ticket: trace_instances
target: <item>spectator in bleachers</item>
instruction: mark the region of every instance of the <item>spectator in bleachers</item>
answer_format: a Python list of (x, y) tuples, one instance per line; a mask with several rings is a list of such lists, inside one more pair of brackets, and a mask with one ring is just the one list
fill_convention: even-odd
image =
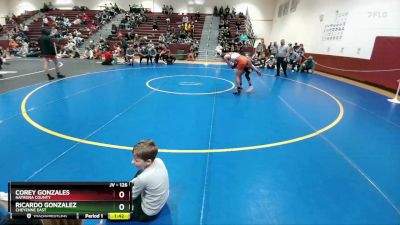
[(153, 25), (153, 31), (157, 31), (158, 29), (158, 24), (156, 20), (154, 20), (153, 23), (152, 27)]
[(262, 55), (263, 53), (264, 57), (268, 57), (269, 55), (266, 44), (265, 45), (264, 39), (261, 39), (262, 51)]
[(157, 51), (157, 50), (153, 44), (149, 44), (147, 48), (148, 48), (148, 56), (152, 65), (153, 61), (153, 57), (154, 58), (156, 57), (158, 52)]
[(187, 35), (190, 31), (191, 33), (191, 28), (192, 30), (191, 25), (190, 23), (184, 23), (184, 31), (186, 32), (185, 35), (186, 37), (186, 33)]
[(171, 26), (169, 25), (167, 25), (167, 30), (166, 28), (167, 34), (168, 35), (173, 33), (173, 30)]
[(290, 53), (292, 49), (293, 51), (293, 47), (292, 43), (289, 43), (288, 46), (288, 50)]
[(298, 47), (296, 52), (299, 54), (299, 60), (298, 64), (301, 64), (303, 58), (305, 53), (305, 50), (303, 44), (300, 44), (299, 47)]
[(165, 41), (165, 36), (161, 33), (158, 39), (159, 44), (160, 43), (164, 43)]
[(167, 34), (165, 37), (164, 45), (165, 44), (171, 44), (173, 39), (172, 36), (172, 34)]
[(29, 49), (29, 45), (26, 41), (22, 41), (22, 43), (20, 47), (18, 52), (14, 55), (21, 57), (26, 57), (27, 53), (28, 55)]
[(176, 58), (170, 54), (166, 54), (168, 55), (164, 55), (166, 56), (162, 59), (164, 62), (165, 63), (168, 65), (172, 65), (176, 60)]
[(118, 14), (121, 12), (119, 7), (118, 7), (117, 3), (114, 3), (113, 10)]
[(195, 61), (196, 56), (197, 58), (198, 51), (198, 47), (199, 49), (197, 42), (195, 42), (191, 45), (188, 55), (188, 59), (186, 60), (191, 61)]
[(228, 5), (227, 6), (224, 11), (224, 18), (227, 19), (230, 14), (230, 9)]
[(275, 57), (273, 56), (275, 55), (270, 55), (270, 56), (266, 62), (266, 64), (265, 62), (267, 68), (270, 69), (275, 69), (276, 61)]
[(147, 46), (149, 48), (154, 48), (154, 44), (151, 39), (150, 41), (149, 39)]
[(263, 52), (263, 47), (261, 42), (259, 42), (255, 50), (257, 57), (260, 57)]
[(43, 3), (43, 8), (39, 10), (42, 12), (46, 12), (50, 11), (50, 10), (49, 6), (45, 3)]
[(156, 47), (155, 45), (156, 55), (154, 57), (154, 61), (157, 65), (158, 63), (160, 58), (161, 46), (162, 44), (159, 43)]
[(61, 57), (64, 58), (75, 58), (76, 54), (76, 45), (74, 41), (73, 40), (69, 40), (68, 42), (63, 48), (61, 52)]
[(169, 8), (168, 14), (171, 15), (173, 14), (174, 9), (172, 5), (170, 5)]
[(140, 37), (139, 39), (139, 43), (142, 45), (146, 44), (148, 39), (147, 36), (143, 35), (145, 36)]
[(92, 59), (94, 58), (94, 54), (93, 50), (89, 47), (85, 47), (85, 51), (83, 55), (83, 58), (86, 59)]
[(198, 22), (200, 19), (200, 14), (198, 10), (195, 15), (195, 22)]
[(271, 53), (272, 47), (273, 45), (271, 41), (267, 48), (268, 54), (269, 55), (273, 54)]
[(162, 10), (163, 15), (164, 14), (168, 14), (168, 10), (166, 5), (164, 4), (163, 3)]
[(17, 43), (14, 39), (10, 39), (9, 42), (9, 48), (10, 54), (14, 54), (19, 51), (19, 50), (18, 46), (19, 47)]
[[(123, 52), (124, 57), (126, 54), (127, 49), (128, 47), (128, 43), (126, 39), (124, 37), (121, 41), (120, 45), (123, 51)], [(125, 61), (127, 61), (127, 58), (125, 57)]]
[(222, 56), (223, 48), (221, 45), (222, 44), (218, 44), (216, 48), (215, 49), (215, 56)]
[(222, 18), (224, 14), (224, 10), (222, 6), (220, 6), (219, 11), (219, 16)]
[(235, 25), (238, 33), (240, 31), (241, 23), (240, 19), (237, 19), (235, 23)]
[(138, 34), (136, 33), (134, 36), (133, 42), (134, 40), (134, 42), (138, 42), (139, 43), (140, 42), (140, 38)]
[(71, 24), (68, 17), (64, 17), (62, 23), (64, 27), (68, 28), (72, 25)]
[(14, 14), (12, 14), (12, 18), (11, 16), (13, 22), (16, 24), (18, 24), (18, 19), (16, 15)]
[(312, 56), (309, 56), (303, 63), (302, 65), (301, 63), (300, 70), (302, 72), (313, 73), (315, 69), (315, 65), (316, 65), (315, 61), (314, 61)]
[(42, 22), (42, 26), (49, 26), (49, 21), (47, 17), (45, 16), (44, 15)]
[(111, 53), (108, 48), (105, 49), (104, 58), (104, 62), (103, 60), (102, 65), (112, 65), (113, 58), (112, 57)]
[(293, 50), (297, 52), (299, 47), (300, 47), (296, 41), (293, 47)]
[(265, 66), (265, 60), (262, 60), (261, 56), (259, 57), (258, 58), (257, 53), (255, 53), (252, 58), (251, 60), (253, 65), (258, 68), (264, 68)]
[(271, 55), (272, 55), (276, 56), (278, 49), (278, 47), (277, 42), (274, 42), (272, 46), (270, 48)]
[(111, 29), (111, 34), (116, 34), (118, 30), (117, 26), (114, 24), (112, 24)]
[(299, 59), (299, 54), (293, 50), (293, 48), (289, 51), (288, 62), (288, 63), (291, 67), (292, 72), (296, 71), (294, 70), (298, 71), (299, 70), (298, 66), (299, 67), (298, 63)]
[(29, 31), (29, 28), (24, 22), (23, 27), (22, 31), (23, 31), (25, 35), (28, 35)]
[(236, 17), (236, 10), (233, 6), (231, 13), (231, 17), (232, 19)]
[(74, 30), (72, 34), (72, 36), (75, 42), (77, 47), (81, 46), (81, 45), (84, 40), (82, 37), (82, 33), (79, 30), (75, 29)]
[(126, 58), (128, 63), (132, 66), (133, 66), (134, 62), (135, 53), (135, 49), (132, 44), (130, 44), (126, 51), (125, 58)]
[(7, 14), (5, 18), (5, 23), (7, 24), (11, 24), (11, 19), (9, 15)]
[(129, 21), (131, 18), (131, 14), (129, 12), (125, 12), (125, 16), (124, 19), (125, 21)]
[(160, 51), (160, 58), (163, 60), (166, 55), (170, 53), (170, 48), (169, 50), (165, 44), (161, 44), (159, 45)]
[(245, 34), (241, 34), (240, 37), (240, 41), (241, 41), (243, 45), (248, 45), (249, 43), (249, 37)]
[(90, 40), (89, 43), (89, 48), (93, 50), (95, 49), (96, 45), (95, 45), (93, 40)]
[(192, 39), (195, 33), (195, 26), (193, 20), (191, 23), (191, 28), (189, 32), (189, 34), (191, 35)]
[(134, 33), (133, 35), (131, 31), (129, 31), (129, 32), (125, 34), (125, 36), (126, 40), (131, 41), (129, 40), (134, 40), (135, 36)]
[(124, 37), (124, 36), (122, 32), (123, 31), (118, 31), (116, 37), (118, 40), (122, 40)]
[[(6, 58), (2, 56), (5, 55), (5, 51), (4, 51), (2, 46), (0, 46), (0, 71), (2, 68), (3, 62), (3, 58)], [(2, 78), (2, 76), (0, 73), (0, 78)]]
[(113, 64), (117, 64), (118, 60), (117, 60), (119, 56), (121, 56), (123, 52), (122, 53), (122, 49), (120, 45), (121, 44), (117, 44), (113, 46), (113, 52), (112, 50), (113, 57), (114, 61), (113, 59)]
[(29, 43), (29, 49), (27, 54), (26, 57), (39, 57), (40, 53), (40, 49), (38, 45), (37, 41), (33, 41)]
[(81, 25), (82, 24), (82, 20), (80, 19), (78, 15), (77, 15), (75, 19), (72, 23), (72, 24), (77, 25)]
[(186, 15), (182, 17), (182, 21), (185, 25), (185, 23), (189, 23), (189, 19), (187, 15)]
[(145, 58), (147, 59), (147, 65), (149, 61), (149, 56), (148, 49), (144, 44), (140, 49), (139, 54), (140, 60), (140, 64), (142, 63), (142, 59)]
[(100, 29), (100, 27), (97, 23), (96, 20), (92, 20), (91, 22), (86, 25), (86, 29), (84, 30), (89, 31), (89, 35), (91, 35), (96, 32), (96, 31)]
[(100, 49), (101, 48), (96, 48), (94, 51), (94, 59), (101, 59), (102, 57), (102, 53)]

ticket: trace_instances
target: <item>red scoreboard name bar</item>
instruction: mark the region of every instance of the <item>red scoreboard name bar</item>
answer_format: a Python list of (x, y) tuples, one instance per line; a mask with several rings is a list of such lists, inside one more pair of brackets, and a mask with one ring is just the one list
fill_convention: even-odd
[(53, 217), (64, 218), (80, 218), (88, 219), (109, 218), (109, 213), (113, 213), (110, 218), (118, 219), (119, 218), (128, 218), (132, 209), (132, 201), (131, 196), (132, 184), (129, 182), (9, 182), (9, 203), (8, 208), (11, 217), (18, 218), (49, 218)]

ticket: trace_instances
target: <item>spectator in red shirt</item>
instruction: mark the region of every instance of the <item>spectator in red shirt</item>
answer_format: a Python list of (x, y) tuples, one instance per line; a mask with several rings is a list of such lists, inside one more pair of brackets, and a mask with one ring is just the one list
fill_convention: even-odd
[(102, 62), (102, 65), (112, 65), (112, 61), (113, 61), (111, 53), (108, 48), (105, 49), (104, 58), (105, 56), (105, 61)]
[(82, 24), (86, 25), (86, 23), (87, 25), (90, 19), (89, 17), (85, 12), (82, 17)]
[(12, 14), (12, 19), (16, 24), (17, 22), (17, 16), (14, 14)]

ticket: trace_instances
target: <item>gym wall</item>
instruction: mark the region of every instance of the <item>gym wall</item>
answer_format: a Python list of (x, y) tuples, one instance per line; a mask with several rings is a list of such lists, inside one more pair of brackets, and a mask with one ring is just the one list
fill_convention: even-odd
[[(279, 0), (276, 5), (271, 40), (279, 42), (283, 37), (288, 42), (304, 43), (306, 52), (314, 56), (317, 62), (317, 70), (346, 77), (394, 91), (397, 87), (397, 81), (400, 77), (400, 62), (397, 51), (400, 47), (400, 1), (396, 0), (335, 0), (331, 1), (309, 0)], [(292, 3), (297, 3), (297, 7), (293, 10)]]
[[(190, 13), (198, 11), (202, 13), (212, 13), (215, 5), (219, 7), (222, 5), (225, 8), (228, 4), (230, 8), (235, 7), (237, 12), (241, 12), (245, 13), (247, 8), (248, 9), (253, 26), (254, 32), (257, 37), (266, 39), (266, 41), (269, 41), (270, 34), (272, 27), (272, 19), (274, 15), (275, 6), (277, 0), (210, 0), (156, 0), (152, 1), (146, 0), (141, 1), (109, 0), (52, 0), (52, 4), (60, 9), (65, 8), (70, 9), (75, 5), (83, 5), (87, 6), (91, 9), (100, 9), (106, 3), (116, 3), (122, 8), (127, 9), (129, 4), (138, 3), (142, 3), (145, 8), (149, 8), (155, 12), (161, 12), (163, 4), (173, 5), (174, 9), (174, 12), (182, 13)], [(9, 7), (11, 13), (21, 14), (26, 10), (33, 10), (40, 9), (45, 1), (47, 4), (50, 0), (7, 0)]]

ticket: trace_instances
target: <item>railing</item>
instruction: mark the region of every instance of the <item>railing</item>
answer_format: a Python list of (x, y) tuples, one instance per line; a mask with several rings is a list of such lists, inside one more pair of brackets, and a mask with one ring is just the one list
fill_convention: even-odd
[(387, 100), (393, 103), (400, 104), (400, 100), (398, 99), (400, 90), (400, 80), (397, 80), (398, 84), (399, 83), (395, 97), (393, 99), (389, 99)]
[(246, 35), (251, 38), (249, 39), (251, 46), (254, 46), (255, 38), (254, 31), (253, 31), (251, 22), (248, 10), (248, 9), (247, 7), (246, 12), (245, 25)]

